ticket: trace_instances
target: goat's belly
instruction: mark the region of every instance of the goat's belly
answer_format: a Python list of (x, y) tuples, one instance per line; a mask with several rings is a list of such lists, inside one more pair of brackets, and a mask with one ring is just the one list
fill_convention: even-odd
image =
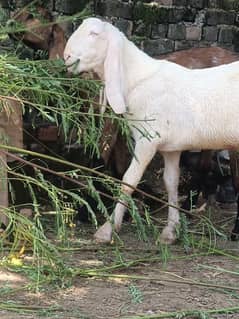
[(168, 151), (177, 151), (201, 149), (239, 149), (239, 126), (237, 132), (232, 132), (223, 130), (219, 131), (211, 130), (206, 131), (206, 128), (204, 132), (194, 132), (192, 131), (187, 133), (178, 131), (178, 134), (174, 134), (167, 138), (167, 142), (162, 144), (161, 150)]
[(217, 142), (219, 143), (201, 143), (203, 142), (197, 143), (188, 142), (182, 143), (174, 143), (176, 142), (171, 143), (167, 143), (159, 144), (158, 150), (164, 152), (180, 151), (193, 150), (218, 150), (222, 149), (233, 150), (239, 150), (239, 139), (237, 143), (224, 142), (226, 143)]
[(198, 143), (186, 143), (183, 145), (182, 146), (181, 150), (196, 150), (200, 149), (207, 150), (213, 149), (214, 150), (224, 149), (233, 150), (239, 150), (239, 138), (237, 141), (233, 142), (228, 140), (220, 141), (201, 141)]
[(169, 120), (166, 124), (158, 119), (159, 126), (154, 122), (142, 122), (133, 121), (134, 125), (131, 128), (135, 141), (145, 138), (154, 143), (158, 144), (158, 151), (178, 151), (204, 149), (239, 149), (239, 125), (237, 126), (223, 125), (223, 124), (216, 126), (211, 123), (208, 125), (193, 125), (193, 122), (187, 121), (180, 121), (171, 126)]

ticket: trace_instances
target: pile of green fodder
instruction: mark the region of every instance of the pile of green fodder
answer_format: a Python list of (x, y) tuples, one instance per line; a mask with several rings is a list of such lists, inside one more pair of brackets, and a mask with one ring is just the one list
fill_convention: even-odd
[[(98, 225), (96, 211), (103, 215), (105, 219), (109, 219), (110, 213), (102, 199), (106, 197), (114, 200), (120, 196), (120, 188), (118, 182), (101, 172), (81, 165), (68, 162), (59, 154), (52, 155), (33, 152), (25, 149), (19, 149), (6, 145), (0, 144), (2, 152), (8, 151), (15, 161), (8, 169), (10, 196), (13, 203), (9, 208), (3, 211), (11, 221), (5, 232), (1, 235), (0, 242), (2, 249), (11, 237), (14, 241), (8, 246), (14, 256), (24, 247), (33, 252), (34, 260), (41, 261), (37, 266), (38, 271), (46, 266), (62, 267), (61, 259), (57, 255), (57, 248), (48, 238), (46, 230), (48, 228), (50, 219), (57, 239), (62, 243), (66, 243), (78, 208), (84, 206), (88, 212), (94, 225)], [(74, 143), (80, 144), (89, 157), (100, 157), (99, 143), (104, 125), (104, 118), (110, 118), (117, 123), (120, 131), (127, 139), (131, 143), (128, 125), (123, 118), (115, 116), (108, 107), (104, 115), (100, 114), (98, 102), (99, 91), (102, 85), (99, 81), (73, 76), (69, 77), (62, 60), (51, 61), (47, 60), (32, 61), (19, 59), (15, 56), (0, 55), (0, 106), (6, 110), (7, 104), (5, 99), (12, 99), (18, 101), (23, 113), (23, 117), (30, 113), (34, 113), (32, 124), (33, 128), (41, 121), (51, 123), (57, 126), (66, 143), (71, 144), (70, 138), (71, 132), (75, 132), (75, 138)], [(14, 204), (14, 199), (16, 195), (14, 191), (14, 181), (20, 181), (32, 200), (24, 205), (20, 208), (33, 207), (33, 215), (30, 220), (18, 214), (20, 207)], [(146, 231), (133, 200), (129, 200), (130, 207), (141, 237), (146, 238)], [(56, 176), (58, 180), (69, 183), (72, 187), (65, 187), (65, 183), (54, 183), (50, 176)], [(95, 188), (95, 183), (104, 185), (104, 192)], [(88, 195), (94, 199), (94, 208), (88, 201)], [(34, 174), (28, 174), (24, 167), (30, 167)], [(42, 196), (49, 205), (43, 206), (41, 200)], [(47, 210), (51, 211), (48, 215)], [(43, 222), (47, 219), (47, 223)]]
[[(99, 82), (92, 80), (83, 80), (79, 77), (68, 78), (66, 74), (62, 60), (50, 61), (38, 61), (20, 60), (16, 57), (0, 56), (0, 76), (1, 74), (0, 84), (1, 100), (4, 101), (4, 97), (14, 98), (21, 102), (23, 110), (23, 114), (27, 112), (37, 111), (37, 121), (44, 120), (57, 124), (64, 133), (65, 139), (69, 135), (72, 128), (77, 128), (77, 136), (78, 142), (88, 145), (88, 140), (95, 141), (95, 143), (90, 143), (91, 146), (98, 155), (98, 150), (97, 146), (100, 134), (89, 129), (89, 124), (95, 116), (93, 109), (93, 103), (98, 93), (100, 86)], [(94, 130), (97, 131), (97, 126)]]

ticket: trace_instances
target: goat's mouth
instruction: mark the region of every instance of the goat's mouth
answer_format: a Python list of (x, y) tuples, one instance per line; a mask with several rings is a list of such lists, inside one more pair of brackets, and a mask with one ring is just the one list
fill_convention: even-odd
[(80, 62), (80, 59), (79, 58), (77, 59), (73, 62), (70, 64), (68, 64), (66, 65), (68, 70), (69, 71), (73, 73), (76, 73)]

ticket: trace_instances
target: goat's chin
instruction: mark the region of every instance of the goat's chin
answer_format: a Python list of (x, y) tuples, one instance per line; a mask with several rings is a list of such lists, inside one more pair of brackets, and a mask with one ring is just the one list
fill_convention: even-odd
[(77, 74), (82, 73), (77, 70), (79, 69), (73, 66), (72, 66), (67, 68), (67, 72), (70, 74)]
[(72, 66), (71, 66), (67, 68), (68, 72), (68, 73), (75, 74), (81, 74), (89, 72), (88, 68), (83, 67), (79, 65), (77, 67), (74, 65)]

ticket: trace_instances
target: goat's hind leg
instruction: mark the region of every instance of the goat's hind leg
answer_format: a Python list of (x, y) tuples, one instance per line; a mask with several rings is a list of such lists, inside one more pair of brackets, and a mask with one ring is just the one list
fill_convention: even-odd
[(237, 196), (237, 214), (235, 223), (233, 229), (231, 233), (231, 240), (235, 241), (239, 239), (239, 155), (238, 151), (232, 151), (228, 154), (230, 154), (230, 163), (231, 171), (233, 182), (234, 189)]
[(178, 206), (178, 190), (179, 178), (180, 172), (179, 163), (181, 152), (168, 152), (166, 153), (162, 153), (164, 160), (165, 165), (164, 170), (164, 181), (165, 185), (168, 195), (168, 204), (173, 206), (169, 206), (168, 211), (168, 224), (163, 230), (160, 238), (162, 243), (171, 244), (175, 241), (176, 237), (176, 228), (179, 223), (179, 212), (177, 208)]
[(233, 229), (231, 233), (231, 240), (234, 241), (238, 241), (239, 239), (239, 197), (237, 193), (237, 214), (235, 222)]
[[(136, 143), (134, 152), (134, 156), (129, 167), (125, 173), (122, 181), (127, 184), (132, 185), (132, 187), (122, 184), (121, 188), (123, 193), (129, 196), (133, 193), (134, 189), (139, 182), (148, 164), (149, 164), (156, 152), (156, 145), (148, 140), (142, 139)], [(110, 242), (112, 238), (113, 227), (118, 233), (121, 227), (124, 214), (126, 210), (126, 203), (122, 199), (121, 202), (118, 202), (112, 215), (110, 221), (108, 221), (98, 229), (94, 236), (97, 242), (104, 243)]]

